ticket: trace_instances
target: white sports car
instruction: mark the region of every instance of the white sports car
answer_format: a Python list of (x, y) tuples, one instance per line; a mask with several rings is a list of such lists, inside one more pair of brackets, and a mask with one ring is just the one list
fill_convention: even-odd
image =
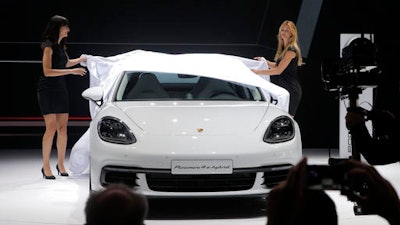
[(298, 125), (287, 112), (286, 108), (288, 95), (285, 91), (277, 93), (282, 90), (249, 70), (250, 63), (257, 66), (259, 62), (221, 54), (166, 54), (139, 50), (115, 57), (106, 58), (88, 55), (87, 66), (91, 74), (91, 86), (81, 94), (92, 102), (91, 109), (92, 120), (89, 129), (90, 163), (90, 191), (99, 190), (113, 183), (124, 183), (149, 197), (204, 197), (263, 196), (276, 184), (285, 178), (289, 169), (300, 160), (302, 154), (301, 135)]

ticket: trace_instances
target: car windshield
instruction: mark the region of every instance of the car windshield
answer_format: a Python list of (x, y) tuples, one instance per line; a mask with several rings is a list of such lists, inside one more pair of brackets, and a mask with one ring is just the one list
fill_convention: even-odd
[(172, 73), (148, 72), (138, 72), (125, 72), (123, 75), (118, 87), (115, 99), (117, 101), (129, 101), (152, 100), (220, 100), (243, 101), (265, 101), (261, 90), (257, 87), (218, 79), (193, 75)]

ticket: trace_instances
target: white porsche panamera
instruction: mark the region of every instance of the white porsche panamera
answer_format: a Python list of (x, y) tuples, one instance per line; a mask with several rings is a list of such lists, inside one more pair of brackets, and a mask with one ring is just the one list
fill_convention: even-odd
[(301, 136), (298, 124), (278, 102), (285, 105), (286, 91), (281, 95), (267, 89), (282, 90), (269, 82), (250, 71), (248, 64), (239, 58), (221, 54), (180, 54), (174, 55), (142, 51), (135, 51), (129, 54), (110, 59), (99, 57), (88, 57), (87, 66), (93, 77), (103, 76), (101, 84), (91, 80), (92, 85), (81, 94), (93, 104), (91, 109), (92, 119), (89, 130), (90, 162), (90, 191), (99, 190), (113, 183), (124, 183), (149, 197), (204, 197), (263, 196), (276, 184), (285, 178), (289, 169), (300, 160), (302, 153)]

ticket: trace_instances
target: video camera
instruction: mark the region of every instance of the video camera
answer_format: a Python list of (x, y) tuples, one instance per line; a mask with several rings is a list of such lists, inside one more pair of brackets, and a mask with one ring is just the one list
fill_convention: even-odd
[(378, 77), (381, 72), (376, 61), (376, 46), (372, 41), (362, 36), (351, 41), (347, 46), (342, 49), (342, 58), (332, 60), (324, 60), (321, 67), (321, 78), (325, 85), (325, 90), (332, 91), (337, 91), (342, 95), (347, 95), (349, 91), (356, 89), (360, 92), (367, 87), (374, 87), (378, 85)]

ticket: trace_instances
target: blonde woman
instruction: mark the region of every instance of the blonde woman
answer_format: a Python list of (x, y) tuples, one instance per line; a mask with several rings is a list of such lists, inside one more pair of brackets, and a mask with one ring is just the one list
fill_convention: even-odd
[[(255, 73), (261, 75), (269, 75), (271, 82), (286, 89), (290, 93), (289, 114), (294, 117), (302, 96), (302, 88), (298, 80), (297, 73), (298, 66), (302, 66), (302, 56), (298, 41), (298, 35), (296, 25), (292, 21), (286, 20), (281, 24), (277, 37), (278, 44), (275, 56), (273, 61), (266, 60), (269, 69), (265, 70), (251, 70)], [(263, 57), (255, 57), (256, 60), (261, 60)]]

